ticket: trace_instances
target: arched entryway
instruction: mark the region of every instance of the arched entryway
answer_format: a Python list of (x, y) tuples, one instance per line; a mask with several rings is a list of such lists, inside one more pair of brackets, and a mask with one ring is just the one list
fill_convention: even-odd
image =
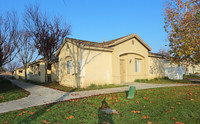
[(120, 58), (120, 82), (134, 82), (135, 79), (141, 79), (145, 77), (145, 70), (146, 68), (145, 57), (139, 54), (135, 53), (123, 53), (125, 54), (121, 54), (119, 58)]

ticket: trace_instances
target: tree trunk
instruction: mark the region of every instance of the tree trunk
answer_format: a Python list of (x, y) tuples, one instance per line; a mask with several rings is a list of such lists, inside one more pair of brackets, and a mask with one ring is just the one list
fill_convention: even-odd
[(189, 75), (189, 70), (187, 66), (186, 67), (186, 71), (185, 75)]
[(25, 66), (25, 80), (27, 80), (27, 66)]
[(47, 71), (48, 61), (46, 59), (45, 64), (45, 83), (48, 83), (48, 78)]

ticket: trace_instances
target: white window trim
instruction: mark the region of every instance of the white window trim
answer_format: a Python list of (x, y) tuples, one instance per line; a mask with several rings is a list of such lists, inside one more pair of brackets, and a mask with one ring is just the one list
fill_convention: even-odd
[(135, 59), (135, 72), (139, 73), (140, 71), (141, 73), (141, 60), (139, 59)]

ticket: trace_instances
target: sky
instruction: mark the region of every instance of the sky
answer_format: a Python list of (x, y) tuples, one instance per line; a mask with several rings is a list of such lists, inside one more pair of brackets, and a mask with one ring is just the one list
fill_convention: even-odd
[(41, 11), (46, 12), (50, 15), (54, 15), (61, 16), (64, 21), (71, 25), (71, 33), (70, 37), (78, 39), (92, 41), (97, 42), (95, 41), (101, 42), (105, 40), (108, 41), (134, 33), (135, 33), (141, 38), (152, 48), (152, 52), (158, 52), (161, 47), (165, 48), (168, 43), (166, 40), (167, 39), (167, 35), (164, 30), (164, 8), (163, 4), (164, 0), (0, 0), (0, 12), (3, 13), (7, 11), (13, 10), (17, 11), (20, 18), (22, 21), (22, 15), (25, 9), (25, 6), (28, 6), (38, 4), (40, 7)]

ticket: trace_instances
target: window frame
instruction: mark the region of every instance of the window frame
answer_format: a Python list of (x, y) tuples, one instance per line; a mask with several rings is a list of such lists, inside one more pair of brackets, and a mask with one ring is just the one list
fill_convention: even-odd
[(140, 73), (141, 71), (141, 59), (135, 59), (135, 71), (136, 73)]
[(72, 64), (72, 60), (67, 60), (67, 74), (71, 74)]

